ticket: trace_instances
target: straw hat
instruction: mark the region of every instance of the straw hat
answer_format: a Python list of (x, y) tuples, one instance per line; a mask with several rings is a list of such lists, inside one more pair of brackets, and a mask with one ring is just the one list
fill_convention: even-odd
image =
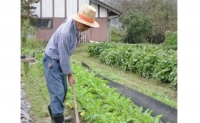
[(99, 27), (99, 24), (95, 21), (96, 9), (93, 7), (89, 5), (84, 4), (80, 9), (78, 13), (76, 15), (72, 15), (72, 18), (77, 21), (84, 24), (95, 28), (95, 27)]

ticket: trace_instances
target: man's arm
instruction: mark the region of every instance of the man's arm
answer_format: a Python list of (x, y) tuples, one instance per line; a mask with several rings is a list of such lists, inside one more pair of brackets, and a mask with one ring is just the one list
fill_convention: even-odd
[(60, 64), (63, 74), (67, 75), (68, 83), (72, 86), (75, 82), (75, 80), (71, 69), (70, 60), (69, 49), (70, 49), (69, 45), (69, 41), (70, 41), (69, 37), (66, 36), (65, 38), (61, 35), (59, 39), (58, 48), (59, 56), (59, 60)]
[(63, 74), (67, 75), (71, 73), (70, 59), (69, 52), (70, 52), (69, 49), (70, 51), (69, 45), (69, 41), (70, 41), (69, 37), (65, 36), (67, 37), (63, 37), (63, 35), (60, 35), (58, 44), (59, 60), (60, 64)]

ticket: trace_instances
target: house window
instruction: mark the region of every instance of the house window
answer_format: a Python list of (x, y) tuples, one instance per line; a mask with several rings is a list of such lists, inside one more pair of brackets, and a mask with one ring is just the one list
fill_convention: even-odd
[(32, 21), (32, 26), (34, 26), (41, 29), (52, 29), (53, 27), (53, 19), (37, 19), (34, 21)]

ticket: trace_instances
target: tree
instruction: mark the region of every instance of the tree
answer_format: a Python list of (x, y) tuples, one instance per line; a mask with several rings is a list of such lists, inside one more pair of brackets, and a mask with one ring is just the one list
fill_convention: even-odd
[(163, 43), (165, 38), (165, 33), (166, 31), (170, 31), (172, 32), (177, 31), (177, 13), (176, 6), (173, 2), (175, 1), (173, 0), (148, 0), (142, 3), (143, 7), (139, 10), (143, 13), (144, 16), (148, 17), (153, 24), (152, 36), (150, 40), (151, 43)]
[(143, 43), (147, 42), (149, 37), (151, 37), (152, 28), (152, 24), (148, 19), (143, 16), (141, 12), (137, 11), (132, 11), (132, 13), (131, 11), (125, 19), (124, 18), (123, 24), (125, 25), (126, 29), (126, 34), (123, 40), (124, 42), (129, 43)]
[(33, 6), (34, 3), (38, 3), (40, 1), (38, 0), (21, 0), (21, 37), (22, 45), (24, 45), (27, 41), (28, 37), (30, 37), (35, 30), (35, 28), (31, 26), (30, 25), (30, 21), (34, 20), (35, 16), (36, 17), (38, 16), (34, 14), (33, 11), (34, 10), (37, 8)]
[(21, 0), (21, 24), (25, 21), (23, 20), (28, 20), (26, 19), (33, 20), (36, 16), (37, 18), (37, 15), (33, 13), (33, 9), (34, 10), (37, 8), (33, 6), (34, 3), (38, 3), (40, 1), (38, 0)]
[[(151, 22), (153, 26), (151, 32), (151, 37), (149, 37), (148, 41), (151, 43), (163, 43), (165, 38), (165, 32), (168, 31), (172, 32), (177, 31), (177, 0), (109, 0), (113, 5), (117, 6), (117, 7), (122, 13), (120, 20), (122, 22), (128, 17), (131, 11), (137, 11), (141, 12), (143, 17), (148, 18), (149, 21)], [(127, 27), (127, 25), (124, 25), (125, 23), (121, 26), (123, 27)]]

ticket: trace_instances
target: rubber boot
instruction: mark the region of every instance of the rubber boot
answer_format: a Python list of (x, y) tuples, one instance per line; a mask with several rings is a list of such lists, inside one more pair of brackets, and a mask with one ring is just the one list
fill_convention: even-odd
[(64, 115), (62, 114), (58, 115), (54, 115), (53, 118), (53, 123), (65, 123), (64, 120)]
[(53, 116), (53, 123), (66, 123), (72, 121), (72, 117), (68, 116), (69, 117), (64, 117), (64, 115), (62, 114), (58, 115)]
[[(54, 123), (54, 119), (52, 115), (52, 112), (50, 108), (50, 104), (48, 107), (48, 110), (51, 117), (51, 123)], [(72, 121), (73, 118), (70, 116), (66, 116), (68, 117), (64, 117), (64, 122), (68, 122)]]

